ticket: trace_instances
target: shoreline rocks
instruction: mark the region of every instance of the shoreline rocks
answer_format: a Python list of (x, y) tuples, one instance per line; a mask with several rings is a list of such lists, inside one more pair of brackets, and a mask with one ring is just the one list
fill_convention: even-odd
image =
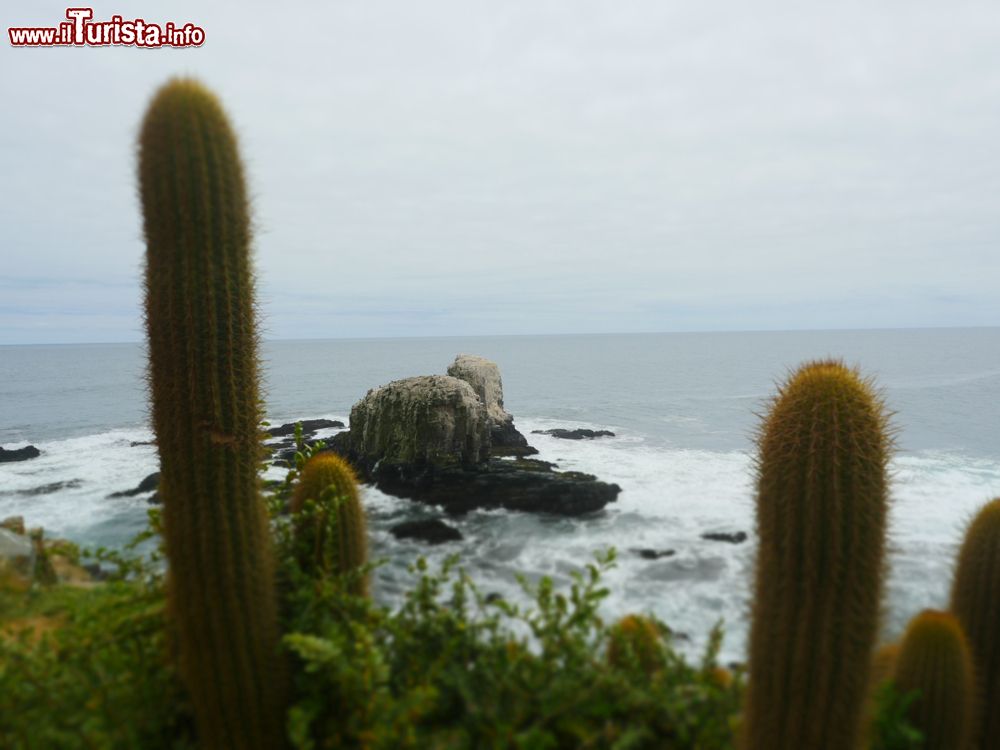
[[(309, 435), (321, 429), (340, 428), (345, 428), (344, 423), (338, 420), (321, 419), (313, 419), (301, 420), (302, 430), (303, 435)], [(271, 438), (294, 435), (296, 423), (292, 422), (283, 424), (277, 427), (268, 427), (267, 433)]]
[(707, 532), (700, 535), (702, 539), (710, 541), (718, 541), (733, 544), (740, 544), (748, 539), (747, 533), (743, 531), (735, 532)]
[(463, 536), (459, 530), (438, 519), (426, 519), (405, 522), (395, 525), (388, 530), (396, 539), (413, 539), (433, 545), (462, 540)]
[(563, 428), (554, 428), (545, 430), (533, 430), (531, 434), (539, 434), (551, 436), (556, 438), (573, 440), (592, 439), (602, 437), (615, 437), (615, 433), (607, 430), (593, 430), (585, 428), (580, 428), (571, 430)]
[(135, 487), (129, 490), (120, 491), (109, 494), (107, 498), (131, 497), (148, 492), (153, 492), (158, 490), (160, 473), (157, 471), (147, 476)]
[(19, 449), (5, 449), (0, 446), (0, 463), (7, 462), (11, 462), (28, 460), (39, 456), (41, 452), (38, 448), (32, 445), (29, 445)]

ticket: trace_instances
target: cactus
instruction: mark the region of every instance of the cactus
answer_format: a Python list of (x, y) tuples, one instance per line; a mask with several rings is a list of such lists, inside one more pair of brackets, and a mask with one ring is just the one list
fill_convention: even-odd
[[(315, 455), (304, 464), (289, 510), (298, 515), (307, 509), (307, 501), (314, 501), (311, 513), (302, 518), (296, 526), (297, 544), (300, 550), (300, 565), (305, 570), (323, 575), (332, 573), (342, 575), (353, 572), (366, 563), (367, 551), (365, 515), (360, 501), (356, 477), (350, 466), (336, 454), (326, 452)], [(357, 575), (349, 582), (349, 592), (358, 595), (367, 595), (367, 576)]]
[(756, 750), (842, 749), (855, 747), (861, 735), (872, 651), (877, 630), (883, 572), (887, 508), (887, 464), (892, 444), (883, 403), (869, 382), (838, 361), (816, 361), (802, 366), (780, 389), (758, 435), (756, 517), (759, 540), (749, 659), (749, 679), (744, 738), (746, 747)]
[(924, 735), (924, 750), (967, 749), (971, 738), (975, 699), (973, 668), (965, 635), (958, 620), (950, 613), (925, 610), (912, 619), (902, 641), (893, 675), (897, 691), (901, 694), (917, 693), (907, 712), (907, 719)]
[(608, 663), (614, 667), (625, 668), (632, 660), (639, 665), (644, 672), (651, 674), (663, 668), (664, 662), (660, 630), (654, 619), (635, 615), (627, 615), (619, 620), (610, 630), (607, 657)]
[(160, 458), (165, 544), (169, 561), (168, 609), (178, 640), (179, 670), (191, 696), (203, 748), (273, 748), (284, 746), (284, 667), (279, 652), (278, 607), (268, 519), (259, 491), (258, 460), (260, 455), (257, 338), (250, 252), (251, 233), (248, 201), (234, 133), (217, 99), (197, 82), (175, 78), (156, 92), (140, 127), (138, 172), (146, 242), (145, 307), (153, 422)]
[(959, 552), (952, 588), (950, 609), (959, 619), (967, 636), (976, 668), (979, 708), (979, 724), (975, 732), (979, 748), (993, 747), (1000, 734), (1000, 498), (996, 498), (982, 507), (970, 524)]
[(882, 645), (875, 652), (872, 658), (870, 676), (870, 684), (873, 690), (877, 689), (881, 684), (892, 677), (893, 673), (900, 649), (900, 644), (895, 642)]

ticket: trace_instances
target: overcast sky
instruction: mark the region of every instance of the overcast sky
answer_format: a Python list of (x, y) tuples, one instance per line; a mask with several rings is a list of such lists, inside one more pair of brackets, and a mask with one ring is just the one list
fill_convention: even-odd
[(362, 0), (313, 3), (119, 1), (94, 6), (97, 21), (119, 14), (152, 22), (195, 22), (207, 32), (203, 47), (183, 50), (120, 48), (14, 49), (6, 38), (7, 26), (54, 26), (65, 19), (66, 4), (4, 0), (0, 64), (0, 344), (141, 340), (141, 276), (143, 247), (134, 175), (136, 130), (152, 91), (173, 74), (195, 75), (220, 95), (240, 135), (258, 226), (255, 250), (266, 336), (274, 338), (999, 325), (1000, 305), (1000, 3), (902, 2), (814, 3), (534, 0)]

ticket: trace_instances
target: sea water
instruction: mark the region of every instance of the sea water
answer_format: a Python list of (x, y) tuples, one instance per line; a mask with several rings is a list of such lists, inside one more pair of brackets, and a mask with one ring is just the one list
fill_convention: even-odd
[[(683, 647), (695, 653), (716, 621), (725, 622), (724, 659), (744, 658), (755, 542), (753, 522), (754, 434), (778, 383), (803, 360), (836, 356), (874, 377), (895, 417), (897, 448), (892, 464), (889, 578), (885, 597), (884, 638), (893, 637), (920, 608), (945, 606), (957, 543), (974, 510), (1000, 491), (1000, 328), (873, 331), (774, 332), (303, 341), (276, 341), (263, 344), (267, 412), (272, 424), (319, 416), (347, 421), (351, 406), (372, 387), (410, 375), (442, 373), (459, 352), (492, 358), (501, 368), (506, 406), (543, 459), (621, 485), (619, 500), (593, 516), (573, 519), (485, 510), (447, 521), (462, 531), (463, 541), (435, 547), (394, 539), (387, 529), (403, 520), (441, 517), (439, 510), (365, 488), (373, 558), (384, 558), (372, 586), (380, 601), (396, 603), (411, 579), (405, 568), (421, 554), (435, 563), (456, 552), (481, 590), (520, 599), (519, 574), (532, 582), (546, 574), (562, 584), (609, 546), (618, 549), (617, 565), (608, 575), (604, 613), (609, 619), (630, 612), (652, 612), (689, 637)], [(129, 489), (158, 467), (148, 422), (143, 346), (136, 344), (0, 347), (0, 447), (34, 444), (44, 453), (30, 461), (0, 464), (0, 516), (23, 515), (29, 525), (88, 544), (121, 545), (145, 524), (145, 496), (110, 498), (112, 492)], [(531, 432), (554, 427), (607, 429), (616, 437), (573, 442)], [(750, 538), (739, 544), (701, 539), (705, 532), (743, 532)], [(674, 552), (654, 560), (638, 555), (639, 548)], [(268, 477), (282, 478), (282, 470), (270, 469)]]

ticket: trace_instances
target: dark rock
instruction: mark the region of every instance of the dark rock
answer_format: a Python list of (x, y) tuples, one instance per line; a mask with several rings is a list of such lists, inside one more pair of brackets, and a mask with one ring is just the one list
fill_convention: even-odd
[(25, 490), (10, 490), (0, 491), (0, 496), (20, 495), (21, 496), (36, 496), (50, 494), (67, 489), (73, 489), (82, 485), (82, 480), (78, 479), (69, 480), (50, 483)]
[(706, 532), (701, 535), (702, 539), (713, 541), (719, 541), (734, 544), (738, 544), (747, 540), (748, 536), (746, 532), (740, 531), (732, 533), (720, 532)]
[(632, 548), (631, 551), (643, 559), (652, 560), (656, 560), (661, 558), (673, 556), (676, 551), (672, 549), (658, 550), (650, 548)]
[(520, 458), (538, 454), (539, 450), (529, 445), (498, 445), (494, 442), (490, 451), (490, 457), (515, 457)]
[(154, 472), (146, 477), (133, 489), (117, 492), (108, 495), (109, 498), (125, 497), (129, 497), (156, 490), (159, 485), (159, 472)]
[(462, 534), (455, 528), (437, 519), (427, 519), (401, 523), (390, 528), (390, 532), (398, 539), (415, 539), (435, 545), (451, 541), (458, 541), (463, 538)]
[(420, 467), (384, 460), (373, 463), (359, 461), (357, 456), (347, 456), (362, 475), (384, 492), (443, 507), (450, 514), (462, 514), (475, 509), (503, 508), (511, 510), (573, 516), (586, 514), (602, 509), (607, 503), (615, 501), (620, 491), (619, 485), (602, 482), (592, 475), (576, 472), (557, 472), (547, 462), (524, 459), (515, 460), (491, 459), (484, 465), (470, 467), (454, 466), (439, 468), (428, 466)]
[(0, 462), (7, 462), (24, 461), (39, 456), (41, 452), (34, 445), (29, 445), (23, 448), (10, 450), (0, 447)]
[(162, 503), (160, 495), (158, 491), (155, 491), (150, 497), (146, 499), (147, 504), (152, 505), (157, 505)]
[(130, 447), (149, 446), (155, 446), (157, 442), (153, 441), (130, 441)]
[[(343, 422), (337, 420), (321, 419), (314, 419), (310, 420), (301, 420), (302, 429), (303, 435), (311, 434), (321, 429), (336, 428), (344, 428), (345, 426)], [(276, 427), (269, 427), (266, 432), (272, 437), (277, 437), (289, 435), (294, 435), (296, 423), (292, 422)]]
[(484, 601), (488, 604), (498, 603), (505, 600), (502, 594), (494, 591), (487, 594)]
[(543, 434), (562, 439), (576, 440), (585, 439), (591, 439), (599, 437), (614, 437), (616, 433), (605, 430), (594, 430), (583, 428), (570, 430), (562, 428), (556, 428), (545, 430), (533, 430), (531, 434)]

